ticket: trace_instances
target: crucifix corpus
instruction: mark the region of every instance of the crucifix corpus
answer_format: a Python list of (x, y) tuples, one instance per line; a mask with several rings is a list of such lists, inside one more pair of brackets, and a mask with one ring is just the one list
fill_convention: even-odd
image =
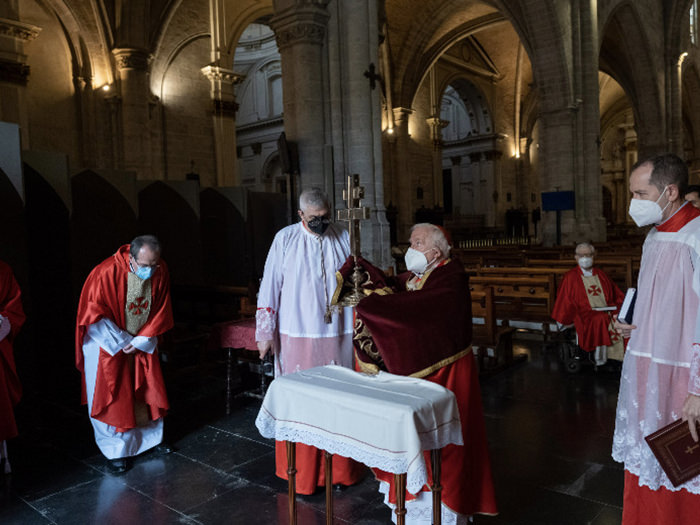
[(340, 303), (343, 306), (355, 307), (364, 296), (361, 291), (360, 286), (365, 280), (367, 276), (366, 272), (358, 265), (357, 260), (361, 253), (360, 221), (365, 220), (370, 218), (370, 208), (360, 206), (360, 202), (364, 197), (364, 187), (360, 186), (359, 175), (354, 174), (348, 177), (347, 187), (343, 191), (343, 198), (346, 203), (347, 209), (337, 210), (337, 216), (338, 220), (347, 221), (349, 226), (349, 238), (351, 254), (355, 263), (352, 276), (353, 291), (342, 299)]

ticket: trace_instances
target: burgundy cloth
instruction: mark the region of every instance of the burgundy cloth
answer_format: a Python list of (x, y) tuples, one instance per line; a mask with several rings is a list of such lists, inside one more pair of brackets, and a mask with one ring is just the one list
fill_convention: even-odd
[(639, 486), (639, 478), (625, 469), (623, 504), (622, 525), (651, 525), (672, 524), (685, 525), (700, 523), (700, 495), (691, 493), (684, 489), (677, 491), (671, 491), (663, 487), (653, 490), (646, 486)]
[(16, 336), (25, 321), (25, 316), (22, 306), (20, 289), (9, 266), (0, 260), (0, 315), (8, 318), (10, 323), (10, 332), (0, 343), (0, 441), (15, 437), (18, 433), (14, 416), (13, 408), (19, 402), (22, 392), (21, 385), (16, 370), (13, 352), (13, 343)]
[[(472, 334), (471, 302), (467, 276), (460, 261), (453, 259), (434, 269), (426, 278), (421, 290), (403, 293), (407, 280), (412, 276), (410, 272), (399, 275), (395, 287), (400, 292), (388, 295), (373, 294), (363, 299), (356, 307), (357, 316), (370, 331), (376, 348), (381, 355), (387, 371), (400, 375), (409, 375), (425, 369), (470, 347)], [(356, 343), (355, 348), (357, 358), (365, 362), (374, 362)], [(388, 280), (377, 278), (378, 282)]]
[(555, 320), (564, 325), (574, 324), (578, 338), (578, 344), (584, 351), (593, 351), (598, 346), (610, 346), (615, 342), (611, 340), (609, 328), (611, 320), (611, 313), (617, 313), (624, 300), (624, 294), (610, 278), (601, 269), (593, 268), (593, 273), (599, 279), (607, 306), (617, 306), (616, 312), (593, 311), (582, 278), (582, 270), (577, 266), (565, 274), (559, 288), (551, 316)]
[(246, 319), (217, 324), (213, 328), (211, 336), (211, 346), (215, 348), (241, 348), (249, 350), (258, 350), (255, 338), (256, 321), (254, 317)]
[[(91, 417), (115, 427), (119, 432), (137, 427), (133, 408), (135, 399), (149, 405), (150, 419), (155, 420), (164, 416), (169, 408), (157, 350), (150, 354), (138, 351), (131, 355), (118, 352), (114, 357), (101, 349), (91, 413)], [(82, 346), (84, 337), (88, 327), (104, 318), (112, 320), (123, 331), (126, 327), (125, 317), (127, 285), (129, 269), (129, 245), (124, 245), (113, 255), (98, 265), (89, 275), (81, 293), (78, 309), (76, 332), (76, 366), (82, 375), (82, 403), (87, 404)], [(151, 308), (148, 319), (137, 335), (147, 337), (158, 337), (174, 326), (170, 294), (169, 274), (166, 263), (161, 259), (158, 267), (151, 278), (152, 282)], [(134, 360), (133, 373), (129, 363), (130, 359)]]

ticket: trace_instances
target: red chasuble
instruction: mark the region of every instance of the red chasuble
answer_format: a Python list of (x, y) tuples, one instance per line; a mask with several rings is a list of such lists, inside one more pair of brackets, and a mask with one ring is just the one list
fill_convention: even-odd
[(9, 334), (0, 342), (0, 441), (15, 437), (18, 433), (14, 417), (13, 408), (19, 401), (22, 391), (20, 382), (16, 371), (13, 353), (13, 341), (25, 321), (25, 317), (21, 302), (19, 286), (15, 280), (11, 268), (5, 263), (0, 260), (0, 314), (9, 319), (11, 329)]
[[(134, 401), (141, 401), (149, 406), (149, 419), (154, 420), (164, 416), (169, 407), (157, 351), (150, 354), (139, 351), (131, 355), (120, 352), (112, 356), (101, 348), (100, 353), (91, 417), (115, 427), (119, 433), (137, 426), (134, 413)], [(78, 308), (76, 332), (76, 365), (82, 374), (82, 403), (87, 404), (82, 345), (88, 327), (103, 318), (111, 319), (122, 330), (126, 329), (126, 307), (127, 279), (129, 271), (129, 245), (124, 245), (111, 257), (102, 262), (90, 273), (83, 287)], [(147, 337), (158, 337), (174, 326), (169, 289), (169, 272), (162, 258), (152, 277), (150, 313), (147, 320), (136, 335)], [(133, 359), (133, 369), (129, 364)]]
[[(386, 283), (392, 284), (381, 272), (365, 261), (360, 262), (370, 273), (371, 287), (379, 289), (358, 303), (355, 339), (355, 350), (360, 369), (384, 369), (391, 373), (424, 378), (447, 388), (455, 394), (460, 412), (464, 446), (449, 445), (442, 450), (442, 502), (450, 509), (464, 515), (497, 513), (483, 417), (483, 413), (477, 372), (471, 348), (472, 323), (470, 295), (467, 276), (460, 261), (448, 260), (422, 277), (417, 290), (406, 292), (406, 283), (411, 276), (411, 272), (400, 275), (391, 291)], [(390, 483), (390, 502), (395, 503), (393, 475), (375, 470), (376, 478)], [(353, 265), (348, 261), (340, 273), (347, 276)], [(429, 452), (424, 453), (431, 481)], [(407, 499), (414, 499), (413, 495), (407, 494)]]
[[(592, 310), (588, 296), (582, 278), (582, 270), (577, 266), (565, 274), (558, 291), (554, 307), (551, 315), (553, 319), (564, 325), (574, 324), (578, 338), (578, 345), (585, 351), (594, 351), (597, 346), (611, 346), (616, 342), (612, 339), (620, 336), (611, 329), (611, 316), (609, 312)], [(592, 274), (598, 277), (602, 290), (593, 290), (592, 293), (603, 294), (608, 306), (615, 306), (619, 309), (624, 299), (624, 295), (614, 282), (601, 270), (593, 267)]]

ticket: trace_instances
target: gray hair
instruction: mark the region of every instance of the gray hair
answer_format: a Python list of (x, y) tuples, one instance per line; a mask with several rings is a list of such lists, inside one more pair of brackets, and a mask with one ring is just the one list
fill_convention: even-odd
[(595, 249), (593, 245), (591, 243), (587, 242), (582, 242), (578, 244), (577, 243), (575, 250), (575, 254), (578, 255), (579, 249), (580, 248), (589, 248), (592, 253), (595, 254)]
[(143, 246), (147, 246), (153, 251), (159, 253), (161, 252), (161, 247), (160, 242), (156, 236), (152, 235), (142, 235), (133, 239), (130, 244), (130, 254), (136, 259), (140, 251)]
[(302, 211), (306, 211), (309, 208), (325, 208), (330, 209), (330, 203), (327, 195), (319, 187), (314, 187), (303, 190), (299, 197), (299, 207)]
[(419, 228), (426, 228), (430, 231), (428, 237), (433, 243), (434, 247), (441, 251), (444, 257), (448, 257), (450, 252), (450, 247), (447, 239), (441, 228), (431, 223), (417, 223), (412, 226), (410, 232), (413, 233), (413, 231)]

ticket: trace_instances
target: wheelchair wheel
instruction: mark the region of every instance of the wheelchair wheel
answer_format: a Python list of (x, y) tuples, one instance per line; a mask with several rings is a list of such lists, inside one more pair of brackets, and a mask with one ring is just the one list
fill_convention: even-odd
[(580, 372), (582, 367), (581, 360), (575, 357), (570, 357), (566, 362), (566, 368), (567, 372), (572, 374)]

